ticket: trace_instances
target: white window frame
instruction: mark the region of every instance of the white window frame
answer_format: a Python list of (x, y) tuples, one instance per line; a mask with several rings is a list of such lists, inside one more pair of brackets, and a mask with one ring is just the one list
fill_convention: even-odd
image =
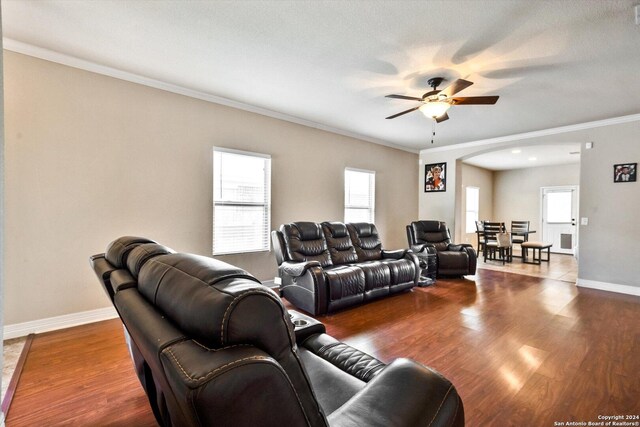
[[(212, 225), (212, 254), (216, 256), (221, 255), (244, 253), (265, 252), (270, 251), (271, 208), (271, 156), (267, 154), (258, 153), (218, 147), (214, 147), (212, 153)], [(256, 158), (260, 158), (265, 160), (265, 175), (264, 180), (265, 190), (264, 188), (265, 200), (261, 203), (253, 203), (238, 201), (217, 201), (215, 191), (216, 186), (215, 181), (217, 177), (215, 169), (215, 160), (216, 152), (241, 155)], [(264, 246), (260, 248), (254, 248), (242, 250), (216, 250), (215, 232), (216, 226), (215, 209), (216, 205), (233, 206), (245, 206), (250, 207), (263, 206), (265, 211), (265, 226), (263, 232), (263, 238)]]
[[(465, 189), (465, 215), (466, 233), (475, 233), (476, 231), (475, 221), (479, 221), (480, 199), (480, 188), (473, 186), (467, 186)], [(468, 201), (469, 197), (469, 189), (477, 190), (477, 211), (469, 209), (469, 205)], [(468, 218), (470, 213), (475, 213), (475, 219), (473, 223), (473, 227), (471, 227)]]
[[(347, 217), (347, 213), (348, 209), (364, 209), (369, 211), (370, 217), (370, 223), (375, 223), (375, 179), (376, 173), (375, 171), (346, 167), (343, 175), (344, 183), (343, 187), (344, 189), (344, 222), (352, 222)], [(347, 182), (347, 172), (365, 173), (370, 175), (369, 180), (369, 188), (371, 192), (369, 196), (370, 205), (357, 205), (349, 204)]]

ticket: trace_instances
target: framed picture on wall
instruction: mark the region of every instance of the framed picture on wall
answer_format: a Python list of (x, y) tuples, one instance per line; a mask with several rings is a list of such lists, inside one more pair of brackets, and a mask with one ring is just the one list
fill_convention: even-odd
[(441, 163), (425, 164), (425, 177), (424, 192), (442, 192), (446, 191), (446, 162)]
[(624, 164), (616, 164), (613, 166), (614, 172), (614, 183), (627, 182), (635, 182), (637, 174), (637, 163), (626, 163)]

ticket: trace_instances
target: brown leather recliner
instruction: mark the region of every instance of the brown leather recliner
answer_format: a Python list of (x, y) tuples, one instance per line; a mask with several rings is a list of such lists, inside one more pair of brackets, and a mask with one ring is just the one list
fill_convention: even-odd
[(266, 427), (301, 426), (375, 427), (428, 425), (435, 426), (464, 426), (464, 413), (461, 400), (452, 384), (437, 372), (408, 359), (397, 359), (388, 365), (327, 335), (323, 324), (312, 318), (285, 308), (278, 295), (244, 270), (208, 257), (175, 252), (148, 239), (133, 237), (123, 237), (110, 244), (105, 254), (91, 256), (91, 264), (117, 311), (125, 327), (125, 335), (136, 371), (160, 426), (262, 426)]
[(445, 222), (433, 220), (424, 220), (422, 221), (415, 221), (406, 227), (409, 246), (418, 256), (429, 248), (435, 248), (437, 255), (437, 269), (438, 275), (452, 276), (469, 275), (475, 274), (476, 269), (477, 257), (476, 253), (472, 246), (468, 244), (452, 244), (450, 233)]

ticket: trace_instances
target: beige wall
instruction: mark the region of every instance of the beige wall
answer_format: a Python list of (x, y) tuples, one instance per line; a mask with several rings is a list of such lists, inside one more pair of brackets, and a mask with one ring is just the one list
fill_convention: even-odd
[(486, 169), (463, 163), (461, 169), (462, 186), (461, 205), (462, 233), (463, 241), (459, 243), (468, 243), (474, 245), (477, 249), (477, 235), (474, 233), (466, 233), (465, 227), (466, 221), (466, 186), (479, 187), (479, 218), (480, 220), (493, 218), (494, 186), (494, 172)]
[(640, 235), (640, 223), (638, 216), (640, 209), (640, 181), (625, 183), (613, 183), (613, 165), (623, 163), (640, 163), (640, 121), (618, 125), (613, 129), (600, 128), (593, 131), (590, 139), (594, 144), (592, 149), (582, 149), (580, 183), (580, 217), (588, 217), (588, 225), (580, 225), (579, 240), (579, 263), (578, 282), (584, 286), (607, 288), (604, 284), (622, 285), (624, 292), (640, 295), (640, 259), (637, 248)]
[(531, 229), (535, 230), (539, 233), (531, 239), (536, 240), (541, 239), (540, 232), (540, 187), (552, 186), (579, 185), (580, 179), (580, 164), (571, 164), (519, 169), (503, 171), (496, 171), (494, 175), (494, 192), (495, 196), (493, 209), (494, 213), (494, 220), (506, 222), (507, 228), (512, 220), (529, 220)]
[[(582, 286), (595, 287), (640, 295), (638, 280), (640, 276), (640, 264), (634, 260), (634, 248), (640, 234), (640, 222), (636, 219), (640, 201), (640, 181), (635, 183), (617, 184), (612, 183), (613, 163), (640, 162), (640, 145), (637, 138), (640, 133), (640, 122), (635, 115), (585, 126), (573, 126), (563, 131), (526, 135), (517, 140), (497, 140), (486, 144), (471, 143), (458, 147), (438, 147), (421, 151), (419, 160), (423, 163), (448, 162), (447, 193), (426, 194), (419, 190), (419, 214), (421, 218), (440, 217), (455, 223), (456, 238), (460, 238), (460, 220), (456, 221), (456, 207), (460, 207), (461, 182), (461, 160), (487, 152), (521, 146), (571, 144), (578, 142), (583, 143), (580, 158), (580, 217), (589, 217), (589, 224), (585, 226), (580, 225), (578, 242), (579, 260), (578, 284)], [(594, 142), (593, 150), (585, 149), (586, 142)], [(420, 171), (419, 182), (423, 182), (424, 172)]]
[[(108, 242), (121, 235), (139, 235), (150, 237), (177, 250), (210, 255), (212, 228), (212, 146), (218, 146), (270, 154), (272, 158), (272, 227), (295, 220), (343, 220), (343, 171), (346, 166), (376, 171), (376, 220), (385, 248), (407, 247), (404, 226), (418, 216), (417, 190), (418, 155), (123, 81), (10, 52), (5, 52), (6, 140), (6, 249), (5, 324), (12, 324), (109, 306), (88, 263), (88, 256), (104, 251)], [(262, 280), (272, 279), (277, 268), (272, 252), (224, 256), (225, 260), (248, 270)]]

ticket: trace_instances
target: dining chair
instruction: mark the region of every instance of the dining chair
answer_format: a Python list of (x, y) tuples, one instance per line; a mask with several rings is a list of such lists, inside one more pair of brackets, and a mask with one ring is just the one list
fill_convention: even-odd
[(512, 243), (521, 245), (523, 243), (529, 241), (530, 221), (522, 221), (516, 220), (518, 221), (511, 221), (511, 225)]
[(508, 232), (501, 232), (496, 234), (497, 244), (497, 251), (499, 252), (503, 265), (507, 262), (512, 262), (513, 258), (512, 243), (512, 234)]
[(481, 220), (479, 221), (475, 221), (476, 229), (477, 241), (478, 251), (477, 249), (478, 255), (482, 250), (482, 246), (484, 243), (484, 222), (486, 221)]
[(496, 260), (496, 254), (498, 250), (498, 242), (497, 237), (498, 233), (502, 233), (506, 232), (505, 223), (503, 222), (484, 221), (483, 228), (483, 234), (484, 240), (483, 245), (484, 262), (486, 262), (487, 258)]

